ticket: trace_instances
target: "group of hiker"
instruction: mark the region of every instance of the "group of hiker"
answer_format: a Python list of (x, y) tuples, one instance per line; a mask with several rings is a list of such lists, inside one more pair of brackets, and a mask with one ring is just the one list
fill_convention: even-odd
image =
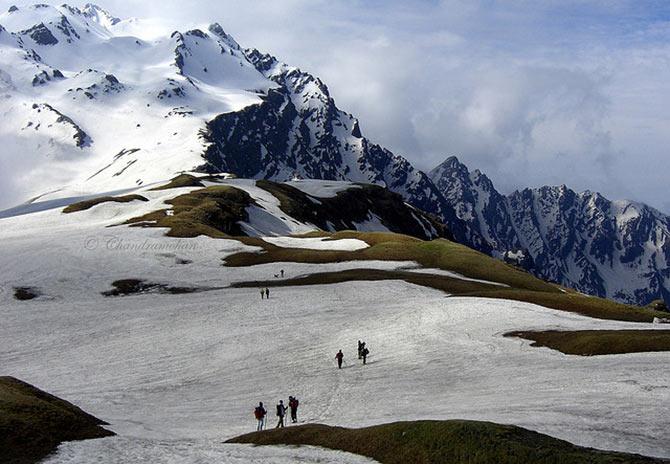
[(260, 289), (261, 299), (269, 299), (270, 295), (270, 291), (269, 288), (262, 288)]
[[(299, 402), (297, 398), (289, 395), (288, 408), (281, 399), (276, 406), (276, 414), (278, 421), (275, 428), (281, 428), (285, 426), (284, 420), (288, 410), (290, 413), (292, 423), (297, 423), (297, 413)], [(259, 404), (254, 410), (254, 415), (257, 421), (257, 431), (262, 431), (266, 426), (266, 419), (268, 412), (261, 401)], [(366, 364), (368, 356), (370, 352), (365, 342), (358, 340), (358, 359), (362, 359), (364, 365)], [(339, 369), (341, 369), (344, 361), (344, 355), (341, 348), (335, 356)], [(269, 299), (270, 295), (270, 291), (268, 287), (260, 289), (261, 299)], [(284, 277), (284, 270), (282, 269), (279, 274), (275, 274), (275, 278)]]
[[(298, 399), (292, 396), (289, 396), (288, 407), (287, 409), (282, 399), (276, 406), (276, 415), (278, 418), (278, 422), (275, 428), (285, 427), (284, 420), (287, 410), (290, 411), (291, 421), (293, 423), (297, 423), (297, 412), (299, 404)], [(257, 420), (257, 431), (264, 430), (267, 413), (267, 411), (261, 401), (254, 411), (254, 415)]]
[[(261, 295), (261, 299), (269, 299), (270, 295), (270, 291), (268, 287), (259, 289), (260, 295)], [(275, 278), (283, 278), (285, 273), (285, 272), (282, 268), (279, 273), (275, 274), (274, 275)]]
[(358, 359), (362, 359), (365, 366), (367, 358), (367, 357), (370, 353), (368, 348), (366, 346), (366, 342), (361, 342), (359, 339), (358, 344)]
[[(365, 366), (368, 356), (370, 352), (368, 348), (366, 347), (366, 343), (358, 340), (358, 359), (362, 359)], [(344, 361), (344, 355), (341, 348), (335, 356), (336, 361), (337, 359), (338, 368), (341, 369)]]
[[(289, 395), (288, 408), (281, 399), (276, 406), (276, 414), (278, 421), (275, 428), (281, 428), (285, 426), (284, 420), (288, 410), (290, 413), (292, 423), (298, 423), (297, 414), (299, 403), (298, 398)], [(258, 406), (254, 409), (254, 415), (257, 421), (257, 431), (261, 431), (265, 428), (266, 422), (266, 417), (268, 413), (261, 401)], [(358, 358), (363, 360), (365, 366), (369, 352), (365, 342), (358, 340)], [(340, 370), (344, 361), (344, 355), (341, 348), (335, 357)]]

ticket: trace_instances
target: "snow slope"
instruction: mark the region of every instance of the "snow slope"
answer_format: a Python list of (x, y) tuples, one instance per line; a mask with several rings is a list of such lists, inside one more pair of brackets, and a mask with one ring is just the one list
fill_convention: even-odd
[(347, 189), (356, 188), (356, 184), (344, 181), (337, 182), (320, 180), (304, 180), (290, 180), (285, 183), (300, 190), (312, 196), (319, 198), (330, 198), (335, 196), (342, 191)]
[(305, 238), (283, 237), (265, 237), (265, 241), (274, 245), (287, 248), (300, 248), (318, 250), (354, 251), (363, 249), (370, 246), (362, 240), (354, 239), (347, 239), (327, 240), (324, 238)]
[(206, 145), (199, 133), (214, 116), (260, 102), (259, 96), (276, 85), (260, 74), (246, 58), (237, 43), (216, 23), (206, 31), (195, 30), (147, 41), (123, 34), (123, 24), (101, 9), (90, 5), (83, 9), (67, 6), (31, 5), (0, 14), (0, 114), (4, 115), (0, 135), (5, 150), (0, 161), (12, 186), (10, 202), (58, 190), (60, 196), (75, 196), (142, 185), (174, 176), (178, 172), (191, 170), (203, 164), (202, 153)]
[[(255, 250), (235, 240), (167, 238), (161, 230), (111, 226), (139, 210), (153, 210), (171, 191), (144, 192), (151, 201), (126, 204), (105, 203), (76, 214), (63, 214), (57, 209), (0, 219), (0, 239), (3, 244), (0, 266), (0, 363), (4, 374), (15, 376), (45, 389), (110, 422), (119, 437), (64, 445), (50, 463), (121, 462), (144, 460), (152, 462), (237, 462), (253, 458), (261, 462), (314, 462), (365, 461), (315, 450), (259, 450), (221, 444), (224, 439), (254, 429), (252, 409), (259, 400), (271, 406), (292, 394), (301, 399), (300, 420), (347, 426), (363, 426), (398, 420), (466, 418), (517, 424), (583, 445), (669, 457), (667, 426), (670, 370), (665, 352), (584, 358), (531, 347), (526, 341), (501, 337), (506, 331), (530, 329), (599, 329), (655, 326), (596, 320), (520, 302), (454, 297), (399, 281), (357, 282), (324, 286), (273, 288), (270, 300), (260, 300), (257, 289), (225, 288), (232, 282), (269, 279), (282, 268), (286, 277), (353, 268), (403, 269), (417, 265), (411, 262), (348, 262), (319, 265), (279, 263), (240, 268), (221, 267), (221, 260), (234, 252)], [(115, 279), (142, 278), (152, 282), (200, 288), (201, 292), (181, 295), (147, 294), (113, 298), (100, 295)], [(43, 296), (22, 303), (12, 298), (13, 286), (35, 286)], [(357, 339), (366, 340), (372, 352), (365, 369), (354, 358)], [(345, 353), (345, 369), (336, 370), (333, 357), (340, 347)]]

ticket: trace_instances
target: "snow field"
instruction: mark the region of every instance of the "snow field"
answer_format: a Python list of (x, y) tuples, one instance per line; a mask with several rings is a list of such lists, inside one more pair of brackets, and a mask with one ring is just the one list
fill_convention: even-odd
[(300, 190), (309, 195), (319, 198), (334, 198), (338, 193), (355, 188), (361, 188), (360, 186), (352, 182), (340, 181), (337, 182), (331, 181), (306, 179), (302, 180), (293, 180), (286, 182), (289, 185)]
[[(16, 302), (3, 306), (0, 315), (5, 322), (0, 332), (3, 371), (72, 401), (109, 422), (122, 439), (149, 440), (160, 449), (164, 440), (191, 442), (224, 439), (254, 429), (253, 406), (262, 400), (272, 413), (275, 402), (295, 394), (301, 401), (300, 420), (347, 426), (363, 426), (398, 420), (466, 418), (517, 424), (583, 445), (670, 457), (666, 436), (668, 407), (668, 369), (666, 353), (583, 358), (566, 356), (554, 351), (529, 347), (526, 341), (501, 337), (507, 330), (537, 328), (593, 329), (640, 327), (634, 324), (600, 321), (517, 302), (452, 297), (399, 281), (387, 281), (272, 289), (270, 300), (261, 301), (255, 289), (230, 289), (190, 295), (143, 295), (94, 301), (40, 301), (26, 305)], [(372, 351), (368, 366), (361, 366), (354, 353), (357, 339), (365, 340)], [(337, 370), (333, 356), (341, 347), (345, 354), (345, 368)], [(84, 442), (80, 448), (104, 446), (96, 442)]]
[[(261, 400), (269, 407), (271, 427), (275, 402), (294, 394), (301, 400), (300, 421), (357, 427), (399, 420), (467, 418), (517, 424), (583, 445), (669, 457), (667, 418), (670, 413), (670, 369), (667, 352), (583, 358), (532, 347), (524, 340), (502, 338), (510, 330), (648, 328), (655, 326), (596, 320), (520, 302), (455, 297), (400, 281), (356, 282), (325, 286), (272, 288), (270, 300), (261, 300), (257, 289), (221, 288), (235, 282), (270, 279), (282, 268), (287, 279), (311, 273), (358, 268), (405, 269), (418, 263), (368, 261), (325, 264), (276, 263), (242, 268), (221, 267), (223, 258), (239, 251), (261, 251), (233, 240), (165, 238), (163, 230), (114, 226), (129, 218), (167, 207), (164, 201), (197, 188), (160, 191), (137, 190), (150, 202), (104, 203), (82, 212), (62, 215), (60, 208), (1, 219), (0, 300), (0, 361), (3, 375), (13, 375), (68, 400), (108, 422), (120, 437), (64, 445), (50, 463), (147, 461), (154, 462), (294, 462), (366, 461), (318, 450), (283, 448), (259, 449), (220, 444), (225, 439), (254, 429), (253, 407)], [(143, 294), (110, 299), (100, 295), (115, 279), (142, 278), (150, 282), (217, 289), (188, 295)], [(248, 191), (265, 209), (258, 207), (260, 219), (274, 217), (279, 223), (252, 221), (251, 226), (260, 234), (266, 226), (294, 232), (310, 226), (293, 224), (278, 208), (278, 200), (249, 181), (233, 180), (224, 182)], [(18, 302), (12, 298), (12, 286), (35, 286), (44, 294), (31, 302)], [(358, 339), (365, 340), (371, 351), (369, 365), (362, 367), (355, 354)], [(337, 371), (334, 356), (340, 347), (345, 353), (345, 368)], [(312, 240), (319, 245), (350, 246), (351, 242)], [(304, 238), (268, 238), (292, 246)]]
[(342, 239), (332, 240), (321, 237), (317, 238), (276, 237), (265, 237), (263, 240), (276, 246), (288, 248), (297, 248), (317, 250), (353, 251), (364, 249), (370, 247), (367, 243), (358, 239)]
[(136, 462), (149, 462), (153, 464), (178, 464), (195, 462), (199, 463), (252, 464), (369, 464), (377, 461), (353, 454), (308, 446), (293, 447), (275, 446), (254, 447), (250, 445), (229, 444), (222, 447), (220, 440), (185, 440), (181, 441), (133, 439), (133, 438), (118, 438), (97, 440), (94, 447), (85, 442), (69, 442), (61, 446), (58, 454), (45, 460), (43, 464), (69, 464), (99, 462), (114, 464), (124, 464)]

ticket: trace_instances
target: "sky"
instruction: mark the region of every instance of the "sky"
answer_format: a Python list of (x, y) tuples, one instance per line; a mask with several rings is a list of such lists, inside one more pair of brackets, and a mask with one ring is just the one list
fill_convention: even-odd
[[(504, 194), (523, 187), (565, 184), (574, 189), (599, 191), (610, 198), (642, 201), (670, 214), (670, 196), (666, 192), (670, 159), (670, 2), (650, 0), (518, 0), (514, 1), (470, 0), (381, 1), (375, 0), (262, 0), (252, 1), (206, 0), (167, 0), (144, 2), (125, 0), (98, 0), (98, 4), (119, 17), (151, 18), (147, 28), (168, 31), (217, 22), (244, 47), (254, 47), (322, 78), (340, 108), (359, 118), (363, 135), (412, 161), (417, 167), (427, 171), (451, 155), (487, 174)], [(0, 0), (1, 6), (33, 2)]]

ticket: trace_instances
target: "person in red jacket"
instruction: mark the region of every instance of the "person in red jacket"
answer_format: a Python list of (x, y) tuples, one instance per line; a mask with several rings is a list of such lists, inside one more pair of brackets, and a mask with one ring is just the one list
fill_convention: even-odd
[(299, 402), (297, 398), (290, 396), (289, 399), (289, 406), (291, 417), (292, 424), (293, 423), (297, 423), (297, 411), (299, 404)]
[(337, 360), (339, 370), (340, 368), (341, 370), (342, 366), (344, 356), (341, 349), (340, 349), (336, 355), (335, 357)]

